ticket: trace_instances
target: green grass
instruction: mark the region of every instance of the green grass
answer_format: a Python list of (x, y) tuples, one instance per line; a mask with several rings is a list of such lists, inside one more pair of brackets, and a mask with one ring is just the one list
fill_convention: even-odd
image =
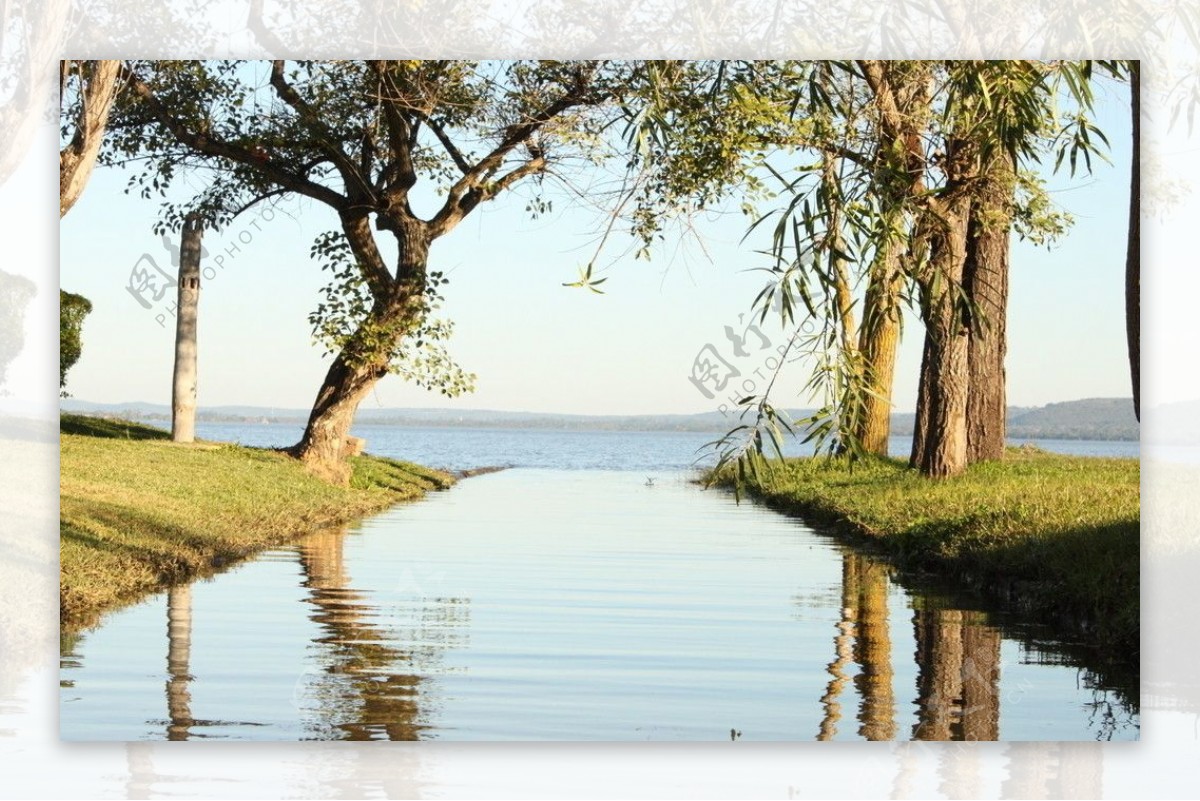
[[(938, 481), (924, 479), (895, 459), (873, 459), (850, 468), (844, 460), (792, 459), (750, 480), (749, 492), (774, 507), (872, 543), (903, 567), (947, 576), (1007, 607), (1056, 623), (1099, 647), (1119, 649), (1136, 660), (1139, 649), (1139, 590), (1140, 466), (1138, 460), (1071, 457), (1014, 447), (1001, 461), (973, 465), (964, 476)], [(732, 474), (724, 474), (718, 483), (732, 485)]]
[(134, 423), (66, 415), (61, 416), (60, 485), (61, 624), (69, 631), (93, 624), (103, 612), (180, 581), (213, 572), (221, 566), (327, 526), (339, 525), (454, 483), (452, 476), (412, 464), (370, 456), (352, 458), (353, 476), (349, 487), (332, 486), (308, 474), (297, 461), (279, 452), (220, 443), (174, 444), (165, 431)]

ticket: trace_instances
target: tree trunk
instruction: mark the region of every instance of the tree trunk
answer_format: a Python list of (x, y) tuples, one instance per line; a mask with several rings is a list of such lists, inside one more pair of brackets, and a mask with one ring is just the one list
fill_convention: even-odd
[(1140, 62), (1131, 62), (1130, 75), (1132, 139), (1130, 202), (1126, 270), (1126, 326), (1135, 417), (1140, 421)]
[(350, 455), (349, 433), (359, 404), (381, 378), (387, 374), (388, 359), (377, 359), (365, 363), (356, 362), (344, 351), (335, 358), (328, 371), (313, 406), (303, 437), (292, 450), (293, 454), (307, 465), (311, 471), (330, 482), (345, 485), (349, 481), (350, 469), (345, 459)]
[[(315, 474), (333, 483), (348, 484), (351, 470), (346, 458), (361, 449), (361, 443), (352, 440), (349, 433), (359, 404), (381, 378), (385, 377), (402, 338), (419, 323), (424, 312), (424, 296), (430, 239), (423, 222), (412, 217), (400, 216), (377, 223), (396, 235), (399, 247), (396, 277), (385, 287), (372, 287), (376, 304), (332, 363), (315, 400), (303, 437), (290, 451)], [(343, 226), (355, 255), (362, 261), (379, 258), (365, 217), (343, 219)]]
[(197, 391), (197, 333), (201, 270), (200, 270), (202, 227), (200, 220), (195, 214), (189, 214), (182, 227), (177, 292), (177, 315), (172, 400), (172, 438), (174, 442), (191, 443), (195, 438), (195, 422)]
[(933, 347), (928, 330), (924, 337), (923, 350), (919, 378), (917, 402), (915, 415), (913, 439), (909, 465), (912, 469), (918, 468), (924, 462), (929, 445), (930, 420), (929, 415), (932, 403), (930, 399), (930, 377), (933, 354)]
[(891, 399), (895, 368), (896, 353), (900, 337), (901, 315), (898, 300), (902, 280), (899, 252), (890, 246), (872, 272), (864, 298), (863, 320), (859, 335), (859, 346), (867, 382), (871, 392), (865, 397), (857, 435), (865, 452), (887, 457), (890, 431)]
[(971, 206), (969, 198), (960, 197), (943, 205), (937, 212), (930, 244), (930, 266), (921, 283), (922, 304), (926, 327), (925, 357), (922, 366), (921, 388), (917, 418), (920, 428), (915, 435), (911, 464), (927, 477), (941, 478), (961, 474), (967, 466), (966, 416), (969, 374), (968, 369), (969, 330), (957, 291), (962, 285), (965, 260), (967, 222)]
[(94, 167), (103, 139), (110, 111), (116, 95), (121, 62), (117, 60), (101, 60), (80, 62), (63, 61), (61, 65), (62, 77), (61, 85), (65, 85), (66, 72), (74, 62), (80, 71), (79, 89), (81, 102), (79, 117), (75, 121), (75, 132), (69, 144), (60, 151), (60, 219), (71, 209), (81, 194)]
[(970, 327), (968, 348), (967, 463), (1003, 458), (1006, 430), (1006, 376), (1005, 369), (1010, 227), (1013, 178), (1011, 163), (1003, 154), (992, 164), (972, 205), (967, 238), (963, 285), (977, 315)]

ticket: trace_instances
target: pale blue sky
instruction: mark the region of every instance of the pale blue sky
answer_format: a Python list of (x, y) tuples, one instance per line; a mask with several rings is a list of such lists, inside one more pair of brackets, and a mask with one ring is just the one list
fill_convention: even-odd
[[(453, 401), (387, 377), (362, 407), (436, 406), (598, 414), (714, 411), (723, 398), (706, 399), (688, 380), (693, 359), (710, 342), (752, 381), (766, 351), (734, 359), (722, 328), (736, 325), (764, 280), (748, 269), (764, 264), (755, 243), (738, 244), (746, 222), (738, 213), (709, 218), (696, 226), (704, 247), (669, 241), (649, 263), (626, 257), (609, 261), (604, 296), (562, 287), (591, 256), (599, 223), (594, 211), (571, 208), (565, 198), (556, 201), (554, 215), (531, 222), (521, 194), (485, 205), (432, 248), (431, 267), (449, 274), (444, 314), (457, 323), (450, 349), (464, 367), (478, 374), (478, 391)], [(1126, 87), (1102, 89), (1098, 121), (1113, 143), (1112, 165), (1097, 163), (1094, 177), (1053, 177), (1054, 199), (1077, 217), (1074, 229), (1052, 252), (1019, 242), (1013, 250), (1009, 323), (1008, 389), (1010, 404), (1036, 405), (1085, 397), (1130, 395), (1124, 333), (1123, 278), (1128, 201), (1129, 133)], [(210, 278), (202, 284), (199, 404), (305, 407), (311, 403), (328, 364), (312, 341), (306, 315), (315, 307), (324, 275), (307, 254), (314, 234), (335, 226), (333, 214), (311, 202), (286, 201), (270, 223), (248, 214), (225, 231), (206, 234)], [(173, 293), (147, 311), (126, 290), (131, 269), (145, 253), (172, 274), (169, 252), (150, 230), (160, 203), (124, 195), (125, 174), (101, 168), (61, 228), (61, 280), (63, 288), (89, 296), (96, 308), (85, 324), (84, 355), (70, 374), (68, 389), (79, 400), (169, 402), (174, 328), (158, 321)], [(896, 410), (912, 411), (922, 341), (920, 325), (910, 319), (896, 372)], [(776, 404), (805, 405), (795, 392), (806, 376), (794, 369), (777, 387)], [(782, 341), (778, 328), (767, 328), (769, 338)]]

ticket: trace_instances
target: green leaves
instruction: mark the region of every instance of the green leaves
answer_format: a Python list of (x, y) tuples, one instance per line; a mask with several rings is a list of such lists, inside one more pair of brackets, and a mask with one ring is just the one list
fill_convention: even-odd
[(463, 370), (449, 354), (446, 345), (453, 332), (453, 323), (430, 316), (440, 307), (443, 299), (439, 289), (450, 282), (441, 271), (431, 271), (425, 278), (423, 295), (413, 300), (406, 309), (388, 315), (370, 293), (361, 269), (344, 234), (338, 230), (318, 235), (311, 248), (311, 254), (332, 277), (322, 290), (322, 299), (309, 317), (314, 339), (324, 346), (326, 356), (338, 356), (352, 364), (386, 363), (388, 371), (424, 388), (451, 397), (474, 390), (476, 375)]
[(93, 309), (91, 302), (83, 296), (60, 290), (60, 389), (65, 388), (67, 371), (80, 359), (82, 351), (82, 324), (84, 319)]
[(735, 497), (739, 502), (748, 478), (752, 478), (755, 484), (762, 485), (775, 466), (764, 446), (769, 441), (775, 456), (781, 464), (783, 457), (783, 434), (793, 435), (793, 429), (785, 413), (774, 408), (767, 400), (767, 393), (761, 396), (748, 396), (739, 400), (738, 405), (742, 409), (738, 419), (744, 421), (751, 412), (754, 416), (750, 423), (742, 422), (720, 438), (702, 446), (701, 451), (714, 451), (718, 457), (716, 463), (707, 475), (706, 486), (711, 486), (732, 471)]
[(596, 294), (604, 294), (604, 292), (596, 287), (605, 282), (608, 277), (595, 279), (592, 278), (593, 268), (593, 263), (590, 263), (579, 269), (580, 279), (574, 282), (564, 283), (561, 286), (576, 288), (585, 288)]
[(1013, 228), (1021, 238), (1040, 246), (1050, 247), (1063, 237), (1074, 223), (1074, 216), (1055, 205), (1041, 178), (1032, 172), (1024, 171), (1018, 176), (1015, 188), (1012, 221)]

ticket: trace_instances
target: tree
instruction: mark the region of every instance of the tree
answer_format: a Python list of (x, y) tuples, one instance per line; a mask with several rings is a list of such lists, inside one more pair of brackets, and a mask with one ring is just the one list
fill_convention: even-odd
[[(450, 326), (433, 318), (445, 277), (429, 267), (430, 247), (480, 205), (532, 180), (558, 174), (571, 158), (595, 157), (604, 147), (604, 126), (616, 118), (614, 101), (634, 85), (639, 62), (521, 62), (487, 63), (442, 61), (296, 62), (278, 60), (265, 65), (241, 62), (133, 62), (123, 72), (130, 89), (107, 161), (114, 164), (148, 156), (138, 177), (145, 196), (164, 191), (181, 171), (200, 168), (217, 171), (222, 177), (186, 207), (169, 206), (161, 226), (177, 228), (187, 211), (199, 211), (218, 225), (270, 195), (301, 195), (335, 212), (339, 228), (317, 239), (312, 251), (334, 274), (326, 299), (309, 319), (334, 358), (316, 398), (304, 435), (291, 451), (316, 472), (338, 482), (349, 479), (344, 457), (348, 432), (359, 402), (390, 370), (450, 395), (465, 390), (472, 378), (455, 366), (443, 349)], [(414, 195), (433, 187), (441, 192), (434, 214), (421, 217), (413, 208)], [(379, 238), (392, 239), (398, 255), (389, 266)], [(266, 68), (268, 89), (258, 90), (253, 72)]]
[[(704, 142), (710, 142), (727, 164), (702, 196), (712, 196), (739, 184), (747, 188), (747, 213), (765, 195), (759, 173), (769, 173), (786, 199), (785, 207), (757, 218), (752, 228), (774, 219), (771, 279), (755, 303), (764, 320), (770, 308), (778, 308), (787, 327), (801, 319), (818, 323), (810, 333), (793, 336), (790, 346), (816, 364), (808, 389), (824, 398), (824, 408), (806, 422), (818, 446), (886, 454), (895, 356), (900, 332), (906, 228), (902, 198), (905, 187), (904, 150), (880, 131), (860, 73), (851, 62), (724, 62), (700, 71), (705, 80), (688, 86), (696, 109), (657, 120), (653, 136), (666, 154), (657, 167), (674, 177), (654, 184), (667, 206), (677, 195), (697, 196), (696, 187), (687, 182), (695, 163), (713, 159), (689, 157)], [(760, 419), (774, 415), (764, 395), (757, 407)], [(912, 99), (907, 92), (900, 101), (909, 114)], [(743, 439), (733, 450), (742, 453), (751, 440)], [(863, 282), (867, 288), (861, 301), (854, 294)], [(658, 96), (671, 91), (670, 86), (655, 91)]]
[(70, 138), (60, 151), (60, 217), (65, 216), (81, 195), (95, 165), (102, 145), (111, 109), (118, 93), (121, 62), (116, 60), (82, 61), (62, 60), (60, 64), (60, 102), (68, 107), (61, 110), (62, 136)]
[(91, 302), (83, 296), (60, 290), (60, 389), (65, 388), (67, 372), (80, 358), (82, 351), (82, 339), (81, 332), (83, 320), (93, 309)]
[[(775, 232), (776, 290), (783, 292), (785, 319), (801, 308), (820, 329), (808, 338), (816, 362), (809, 389), (824, 388), (825, 405), (807, 421), (808, 439), (830, 443), (829, 452), (886, 452), (886, 418), (900, 303), (914, 301), (926, 332), (911, 464), (929, 477), (954, 476), (973, 461), (999, 456), (1003, 452), (1005, 399), (1004, 370), (1008, 238), (1011, 229), (1043, 242), (1062, 230), (1066, 217), (1052, 211), (1040, 183), (1024, 170), (1046, 152), (1057, 152), (1056, 168), (1069, 153), (1072, 175), (1080, 154), (1087, 168), (1104, 135), (1090, 122), (1092, 62), (904, 62), (861, 61), (809, 67), (810, 80), (795, 85), (793, 107), (819, 123), (797, 142), (827, 165), (831, 151), (855, 167), (813, 189), (803, 176), (784, 185), (789, 199)], [(765, 395), (744, 401), (758, 416), (718, 442), (723, 462), (761, 453), (764, 431), (776, 439), (776, 416)], [(846, 334), (854, 328), (853, 302), (847, 302), (848, 262), (857, 262), (867, 288), (862, 297), (863, 323), (857, 344)], [(1064, 86), (1077, 105), (1065, 114), (1055, 112)], [(756, 302), (764, 309), (774, 291), (761, 293)]]
[[(972, 462), (1003, 455), (1005, 416), (1004, 356), (1007, 297), (1007, 254), (1018, 170), (1035, 161), (1049, 142), (1060, 142), (1059, 161), (1069, 151), (1072, 173), (1081, 152), (1090, 168), (1093, 133), (1104, 138), (1085, 116), (1091, 102), (1089, 64), (1014, 62), (948, 62), (940, 67), (941, 90), (935, 94), (934, 141), (938, 143), (927, 160), (926, 169), (942, 176), (931, 183), (938, 191), (918, 204), (919, 216), (914, 232), (918, 249), (926, 254), (926, 266), (915, 273), (926, 331), (911, 464), (929, 477), (956, 476)], [(1054, 108), (1061, 81), (1068, 84), (1079, 103), (1079, 113), (1065, 125), (1060, 124)]]

